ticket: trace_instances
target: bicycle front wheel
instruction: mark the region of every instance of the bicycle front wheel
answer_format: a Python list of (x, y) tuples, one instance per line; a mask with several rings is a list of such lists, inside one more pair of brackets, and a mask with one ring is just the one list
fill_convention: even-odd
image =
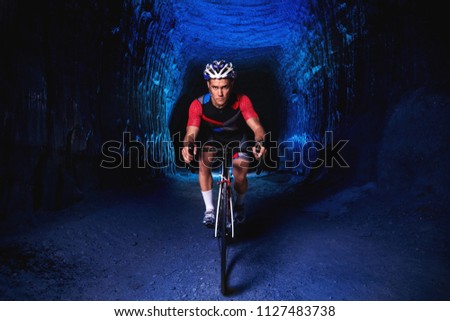
[(222, 191), (220, 206), (219, 229), (220, 233), (219, 238), (219, 244), (221, 259), (221, 290), (222, 294), (226, 295), (228, 290), (227, 279), (227, 245), (228, 239), (227, 230), (227, 223), (229, 212), (230, 211), (228, 198), (230, 197), (230, 192), (228, 186), (223, 186)]

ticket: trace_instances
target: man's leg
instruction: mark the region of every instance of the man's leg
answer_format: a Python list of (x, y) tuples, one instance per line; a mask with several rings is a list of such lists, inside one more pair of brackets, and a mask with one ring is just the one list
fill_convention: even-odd
[(249, 161), (239, 158), (233, 160), (233, 168), (234, 184), (234, 188), (237, 194), (245, 194), (247, 190), (248, 185), (247, 180), (247, 174), (249, 165)]
[(248, 185), (247, 178), (247, 174), (249, 166), (249, 161), (240, 158), (233, 160), (234, 191), (235, 189), (236, 198), (234, 207), (236, 216), (237, 223), (242, 223), (245, 219), (244, 206), (245, 196), (247, 191)]
[(212, 186), (213, 180), (211, 170), (211, 161), (215, 154), (211, 152), (202, 152), (199, 163), (199, 182), (202, 195), (205, 205), (205, 213), (204, 217), (203, 222), (206, 226), (211, 227), (214, 225), (215, 216), (214, 214), (213, 193)]

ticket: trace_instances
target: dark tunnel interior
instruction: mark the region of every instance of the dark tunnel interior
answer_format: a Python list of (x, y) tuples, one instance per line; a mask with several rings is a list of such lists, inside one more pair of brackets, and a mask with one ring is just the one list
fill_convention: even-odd
[[(2, 54), (2, 77), (3, 101), (2, 144), (8, 152), (2, 156), (1, 217), (7, 219), (21, 211), (26, 216), (29, 211), (63, 209), (99, 187), (126, 184), (179, 173), (178, 149), (172, 135), (184, 132), (189, 102), (207, 91), (200, 72), (211, 59), (231, 58), (238, 69), (237, 90), (250, 95), (264, 124), (275, 142), (290, 142), (277, 168), (286, 170), (286, 163), (294, 161), (298, 166), (292, 172), (310, 175), (293, 156), (311, 141), (323, 144), (326, 131), (332, 131), (357, 144), (344, 150), (349, 156), (373, 153), (362, 162), (355, 158), (348, 173), (369, 181), (379, 177), (376, 152), (365, 147), (380, 148), (384, 128), (395, 101), (410, 91), (424, 86), (445, 88), (448, 79), (447, 66), (448, 44), (437, 8), (417, 2), (407, 5), (393, 1), (382, 4), (367, 2), (332, 2), (321, 4), (314, 2), (289, 1), (283, 4), (254, 1), (244, 4), (232, 1), (220, 7), (208, 2), (194, 7), (200, 14), (190, 17), (191, 4), (176, 1), (167, 3), (148, 1), (134, 3), (116, 0), (111, 2), (104, 1), (30, 4), (5, 1), (2, 21), (4, 40), (11, 45)], [(122, 142), (124, 132), (130, 132), (132, 140), (152, 144), (145, 157), (158, 160), (159, 167), (105, 170), (100, 165), (104, 143), (113, 140)], [(236, 15), (224, 15), (223, 21), (204, 21), (209, 14), (229, 10)], [(212, 41), (209, 30), (215, 28), (221, 31), (218, 41)], [(370, 131), (358, 126), (364, 117), (370, 118)], [(247, 23), (241, 22), (239, 16), (246, 16)]]
[[(238, 78), (234, 84), (234, 90), (238, 93), (245, 93), (251, 100), (253, 104), (258, 111), (258, 115), (267, 133), (270, 133), (271, 140), (277, 140), (279, 133), (279, 128), (285, 125), (281, 118), (282, 112), (280, 107), (281, 99), (280, 95), (281, 91), (280, 86), (277, 82), (273, 71), (268, 64), (263, 62), (247, 70), (240, 70)], [(182, 140), (186, 132), (186, 121), (188, 118), (188, 110), (191, 103), (194, 99), (207, 93), (207, 87), (202, 77), (203, 65), (193, 64), (196, 67), (188, 68), (194, 71), (187, 74), (182, 92), (172, 111), (169, 122), (169, 129), (172, 137), (180, 137), (173, 139), (175, 158), (180, 168), (184, 168), (179, 151), (182, 146)], [(275, 163), (269, 162), (269, 158), (267, 162), (269, 166), (277, 167)], [(251, 130), (246, 134), (251, 138)]]
[[(262, 175), (249, 174), (246, 202), (250, 224), (238, 232), (230, 275), (236, 289), (235, 300), (450, 300), (449, 240), (450, 143), (450, 46), (446, 13), (438, 4), (417, 0), (362, 1), (328, 0), (245, 1), (109, 0), (26, 1), (4, 0), (0, 2), (0, 37), (3, 43), (0, 58), (0, 300), (190, 300), (223, 299), (217, 290), (215, 270), (206, 268), (203, 262), (217, 263), (210, 245), (211, 236), (200, 223), (204, 210), (196, 175), (188, 170), (180, 155), (191, 101), (208, 91), (202, 75), (205, 65), (218, 58), (232, 61), (238, 71), (234, 90), (249, 96), (270, 138), (268, 165)], [(281, 275), (293, 276), (289, 283)]]

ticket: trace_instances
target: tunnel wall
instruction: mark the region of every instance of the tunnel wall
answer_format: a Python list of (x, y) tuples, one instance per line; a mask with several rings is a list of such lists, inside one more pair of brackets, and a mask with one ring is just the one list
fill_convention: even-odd
[[(191, 80), (195, 78), (184, 73), (189, 72), (201, 73), (201, 66), (213, 59), (226, 58), (232, 60), (236, 67), (247, 74), (267, 71), (279, 87), (275, 91), (279, 92), (275, 115), (270, 115), (267, 119), (277, 119), (276, 128), (268, 128), (276, 133), (276, 139), (293, 143), (290, 153), (297, 152), (308, 140), (323, 141), (325, 131), (335, 129), (345, 123), (347, 114), (354, 108), (355, 88), (355, 61), (361, 41), (366, 31), (365, 20), (365, 7), (361, 1), (348, 2), (338, 1), (286, 1), (281, 4), (263, 1), (215, 3), (198, 1), (194, 4), (175, 2), (173, 6), (175, 10), (175, 26), (173, 34), (168, 40), (179, 45), (180, 58), (186, 63), (185, 69), (180, 68), (178, 73), (166, 75), (173, 83), (177, 83), (178, 77)], [(257, 82), (262, 80), (256, 77), (250, 81)], [(197, 66), (199, 70), (194, 70), (191, 66)]]
[[(86, 196), (92, 189), (112, 184), (133, 183), (135, 179), (123, 180), (112, 171), (100, 170), (101, 148), (106, 141), (115, 140), (120, 142), (124, 131), (130, 132), (133, 140), (152, 144), (145, 155), (157, 166), (122, 171), (123, 176), (140, 178), (174, 173), (173, 151), (170, 144), (169, 119), (186, 86), (185, 81), (193, 81), (196, 68), (215, 58), (230, 58), (248, 76), (263, 68), (279, 87), (278, 120), (277, 128), (279, 140), (293, 140), (300, 148), (308, 139), (322, 140), (324, 130), (335, 130), (345, 136), (345, 130), (371, 114), (372, 131), (355, 131), (354, 164), (368, 164), (363, 159), (374, 159), (376, 144), (365, 144), (372, 149), (361, 149), (365, 143), (379, 139), (392, 101), (406, 90), (444, 78), (448, 67), (448, 47), (445, 43), (445, 20), (436, 5), (413, 1), (300, 1), (271, 2), (258, 0), (218, 2), (156, 1), (109, 1), (19, 2), (8, 0), (1, 2), (1, 36), (7, 46), (1, 53), (1, 114), (0, 205), (1, 217), (19, 213), (29, 217), (34, 211), (63, 208)], [(367, 165), (363, 169), (375, 170), (375, 166)]]
[[(345, 120), (348, 113), (354, 107), (355, 87), (355, 63), (358, 47), (365, 32), (364, 18), (366, 7), (359, 1), (349, 3), (340, 1), (287, 1), (280, 5), (262, 1), (215, 3), (207, 2), (131, 1), (126, 3), (120, 33), (127, 48), (123, 76), (125, 80), (129, 115), (123, 127), (134, 132), (133, 137), (145, 143), (149, 141), (158, 148), (149, 151), (148, 157), (158, 159), (169, 166), (157, 169), (151, 168), (154, 172), (173, 173), (174, 155), (171, 146), (160, 143), (169, 141), (168, 120), (174, 107), (180, 96), (188, 94), (185, 90), (192, 87), (182, 83), (196, 78), (185, 73), (201, 73), (202, 69), (194, 70), (191, 66), (201, 66), (213, 59), (227, 58), (247, 74), (259, 70), (269, 70), (274, 80), (280, 84), (280, 100), (277, 104), (278, 114), (271, 117), (280, 120), (275, 129), (278, 139), (295, 143), (292, 153), (310, 140), (323, 141), (325, 131), (336, 129)], [(252, 79), (255, 83), (260, 79)]]
[(146, 166), (151, 175), (174, 173), (174, 163), (170, 132), (169, 131), (169, 119), (175, 102), (181, 91), (183, 78), (181, 74), (184, 69), (184, 59), (180, 55), (179, 46), (172, 40), (175, 26), (174, 12), (171, 1), (147, 1), (126, 1), (124, 7), (124, 14), (119, 32), (127, 49), (125, 54), (121, 73), (123, 77), (123, 91), (126, 97), (126, 113), (128, 117), (123, 125), (124, 130), (132, 133), (132, 137), (146, 146)]
[(283, 89), (284, 105), (285, 105), (283, 118), (287, 119), (283, 138), (303, 144), (309, 140), (323, 141), (324, 131), (336, 129), (353, 107), (355, 92), (355, 62), (358, 46), (365, 32), (364, 15), (364, 6), (358, 1), (352, 4), (347, 2), (329, 1), (311, 1), (306, 3), (302, 17), (285, 49), (279, 59), (280, 63), (278, 81), (284, 83)]
[(100, 184), (98, 167), (99, 151), (105, 129), (109, 129), (110, 117), (108, 111), (115, 115), (121, 96), (116, 95), (119, 83), (113, 68), (118, 64), (115, 53), (119, 47), (111, 31), (120, 21), (120, 3), (112, 1), (83, 2), (77, 1), (38, 1), (1, 1), (0, 33), (3, 45), (0, 62), (1, 70), (1, 112), (0, 137), (2, 149), (0, 162), (0, 217), (30, 217), (35, 212), (41, 210), (53, 210), (63, 208), (81, 199)]

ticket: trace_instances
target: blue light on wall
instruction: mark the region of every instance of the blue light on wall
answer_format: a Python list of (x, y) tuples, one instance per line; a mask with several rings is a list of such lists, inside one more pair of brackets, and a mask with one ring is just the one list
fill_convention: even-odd
[[(173, 151), (162, 142), (171, 140), (168, 123), (175, 104), (183, 90), (187, 72), (192, 72), (190, 66), (203, 65), (213, 59), (224, 58), (231, 60), (244, 71), (255, 70), (269, 64), (272, 75), (281, 88), (279, 107), (282, 124), (279, 133), (279, 140), (291, 140), (300, 145), (311, 139), (321, 141), (324, 131), (335, 129), (353, 107), (354, 92), (355, 48), (357, 41), (364, 35), (364, 8), (359, 2), (335, 1), (271, 1), (263, 0), (241, 1), (135, 1), (126, 1), (125, 7), (130, 14), (124, 21), (121, 32), (123, 40), (129, 49), (123, 68), (126, 78), (125, 89), (128, 94), (129, 114), (133, 128), (148, 139), (157, 139), (162, 149), (160, 155), (169, 163), (173, 163)], [(171, 174), (175, 169), (170, 165), (162, 171)]]

